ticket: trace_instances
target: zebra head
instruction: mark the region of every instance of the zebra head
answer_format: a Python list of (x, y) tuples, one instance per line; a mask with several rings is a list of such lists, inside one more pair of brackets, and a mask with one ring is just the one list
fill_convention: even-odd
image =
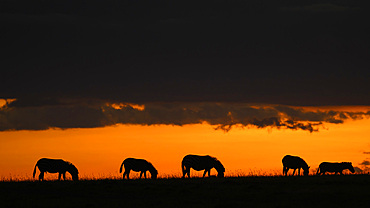
[(153, 179), (156, 179), (158, 174), (158, 172), (153, 165), (149, 162), (148, 161), (149, 166), (148, 169), (151, 175), (152, 180)]
[(306, 166), (308, 167), (303, 167), (304, 173), (303, 171), (304, 176), (308, 176), (309, 172), (309, 170), (310, 166)]
[(224, 167), (220, 161), (216, 159), (214, 164), (214, 168), (216, 169), (218, 173), (217, 177), (221, 177), (220, 178), (224, 177), (225, 168)]
[(153, 179), (157, 179), (158, 172), (155, 168), (151, 170), (149, 170), (151, 174), (151, 178)]
[(79, 179), (78, 173), (79, 174), (78, 170), (74, 165), (70, 163), (68, 167), (68, 170), (67, 171), (71, 174), (72, 178), (72, 180), (76, 181), (80, 180)]
[(351, 162), (342, 162), (343, 166), (353, 173), (355, 173), (354, 167), (353, 167)]

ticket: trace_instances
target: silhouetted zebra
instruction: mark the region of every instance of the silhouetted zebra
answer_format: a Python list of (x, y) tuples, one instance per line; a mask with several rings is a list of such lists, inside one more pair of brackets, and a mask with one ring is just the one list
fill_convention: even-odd
[(123, 179), (124, 179), (126, 175), (128, 180), (131, 169), (132, 170), (136, 172), (140, 172), (140, 179), (144, 173), (144, 177), (146, 178), (146, 171), (149, 171), (152, 179), (156, 179), (158, 174), (158, 172), (151, 163), (143, 159), (127, 158), (122, 163), (120, 167), (120, 173), (122, 172), (122, 168), (124, 165), (125, 171), (123, 174)]
[(303, 173), (306, 177), (309, 173), (309, 168), (310, 168), (305, 161), (301, 158), (296, 156), (287, 155), (282, 159), (283, 167), (283, 174), (286, 175), (287, 175), (289, 169), (294, 169), (292, 176), (293, 175), (294, 175), (297, 168), (298, 170), (298, 175), (300, 175), (300, 171), (301, 167), (304, 171)]
[(182, 167), (183, 177), (184, 179), (186, 175), (186, 173), (190, 179), (190, 168), (192, 168), (197, 171), (205, 170), (203, 174), (204, 178), (206, 174), (208, 171), (208, 175), (210, 178), (210, 171), (213, 167), (214, 168), (216, 169), (218, 173), (217, 177), (224, 177), (225, 168), (224, 167), (220, 161), (214, 157), (212, 157), (208, 155), (204, 156), (192, 155), (187, 155), (183, 158), (182, 163)]
[(65, 161), (61, 159), (55, 159), (43, 158), (38, 160), (34, 168), (33, 175), (34, 178), (36, 173), (36, 168), (37, 166), (40, 172), (39, 179), (40, 181), (44, 179), (44, 174), (45, 172), (54, 173), (59, 173), (58, 180), (60, 180), (62, 175), (64, 180), (65, 180), (65, 173), (68, 172), (71, 174), (73, 180), (75, 180), (75, 181), (79, 179), (78, 174), (79, 173), (77, 168), (71, 163), (67, 161)]
[(335, 174), (338, 173), (341, 175), (342, 175), (343, 170), (347, 169), (351, 171), (353, 173), (355, 172), (354, 167), (353, 167), (351, 162), (332, 163), (328, 162), (322, 162), (319, 166), (318, 171), (317, 169), (317, 174), (322, 175), (320, 174), (325, 175), (326, 172), (334, 172)]

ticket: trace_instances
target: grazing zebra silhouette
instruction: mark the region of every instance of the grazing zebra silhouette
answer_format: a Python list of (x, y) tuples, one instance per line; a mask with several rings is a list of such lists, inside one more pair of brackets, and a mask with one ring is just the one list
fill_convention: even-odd
[(309, 168), (310, 168), (305, 161), (301, 158), (297, 156), (286, 155), (282, 160), (283, 166), (283, 175), (287, 175), (289, 169), (293, 169), (294, 170), (292, 175), (294, 175), (297, 168), (298, 170), (298, 175), (300, 175), (300, 171), (301, 167), (304, 171), (303, 173), (306, 177), (307, 176), (309, 172)]
[(77, 168), (71, 163), (67, 161), (65, 161), (61, 159), (55, 159), (43, 158), (38, 160), (34, 168), (33, 175), (34, 178), (36, 173), (36, 168), (37, 166), (40, 172), (39, 179), (40, 181), (44, 180), (44, 174), (45, 172), (54, 173), (59, 173), (58, 180), (60, 180), (62, 175), (64, 181), (66, 172), (69, 172), (71, 175), (73, 180), (76, 181), (79, 179), (78, 175), (79, 173)]
[(213, 167), (214, 168), (216, 169), (218, 173), (217, 177), (224, 177), (225, 168), (224, 167), (220, 161), (214, 157), (212, 157), (208, 155), (204, 156), (194, 155), (187, 155), (183, 158), (182, 163), (182, 167), (183, 177), (184, 179), (187, 174), (190, 179), (190, 168), (192, 168), (197, 171), (205, 170), (203, 174), (203, 178), (204, 177), (208, 171), (208, 175), (210, 178), (210, 171)]
[(330, 163), (332, 162), (322, 162), (319, 166), (319, 167), (316, 174), (321, 175), (325, 175), (326, 172), (334, 172), (335, 174), (340, 173), (338, 174), (342, 175), (343, 170), (347, 169), (353, 173), (355, 172), (354, 167), (353, 167), (351, 162), (332, 163)]
[(126, 176), (128, 180), (131, 169), (132, 170), (136, 172), (140, 172), (140, 179), (144, 173), (144, 177), (146, 178), (146, 171), (149, 171), (151, 175), (151, 179), (156, 179), (158, 174), (158, 172), (151, 163), (143, 159), (127, 158), (122, 162), (122, 163), (120, 167), (120, 173), (122, 172), (122, 168), (124, 165), (125, 171), (123, 174), (123, 180), (125, 177)]

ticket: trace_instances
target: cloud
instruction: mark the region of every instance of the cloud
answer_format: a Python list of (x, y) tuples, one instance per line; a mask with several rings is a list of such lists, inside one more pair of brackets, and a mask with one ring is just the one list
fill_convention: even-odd
[(369, 168), (370, 164), (370, 161), (369, 160), (365, 160), (362, 162), (358, 164), (362, 167), (362, 172), (369, 172), (370, 170), (370, 166)]
[(103, 122), (105, 116), (103, 112), (98, 108), (91, 106), (78, 105), (76, 106), (54, 106), (36, 107), (14, 108), (3, 108), (0, 112), (0, 131), (9, 130), (45, 130), (51, 128), (59, 128), (63, 129), (72, 128), (89, 128), (105, 126)]
[[(366, 3), (345, 1), (336, 4), (321, 4), (307, 5), (308, 1), (274, 1), (262, 3), (258, 0), (244, 1), (180, 0), (175, 3), (169, 0), (159, 1), (144, 0), (136, 1), (124, 1), (108, 0), (103, 3), (97, 1), (65, 0), (62, 5), (56, 1), (35, 0), (31, 2), (24, 0), (0, 1), (0, 16), (3, 33), (0, 42), (3, 51), (1, 69), (0, 95), (5, 98), (44, 97), (81, 97), (93, 99), (110, 99), (122, 102), (216, 102), (269, 103), (291, 105), (370, 105), (368, 58), (370, 54), (370, 47), (367, 17), (370, 13)], [(329, 11), (348, 10), (355, 7), (362, 8), (350, 15), (346, 12), (309, 12), (305, 11)], [(299, 12), (281, 12), (282, 5), (288, 8), (300, 8)], [(49, 104), (59, 104), (50, 99)]]
[(363, 154), (370, 154), (370, 152), (363, 152)]
[(365, 166), (365, 167), (370, 165), (370, 161), (366, 160), (362, 161), (364, 162), (359, 163), (359, 165)]
[(323, 110), (310, 111), (297, 107), (277, 105), (253, 105), (242, 103), (191, 102), (151, 103), (140, 104), (124, 103), (119, 103), (100, 100), (78, 100), (46, 99), (42, 102), (32, 102), (28, 105), (26, 100), (17, 100), (7, 104), (0, 108), (0, 131), (15, 130), (43, 130), (51, 128), (59, 128), (63, 129), (72, 128), (91, 128), (109, 126), (119, 124), (156, 125), (175, 125), (180, 126), (190, 124), (206, 123), (214, 126), (216, 130), (222, 130), (226, 132), (235, 127), (247, 127), (266, 128), (268, 127), (280, 129), (302, 130), (310, 132), (318, 131), (320, 127), (327, 123), (341, 124), (346, 120), (369, 118), (370, 112), (322, 111)]
[(359, 10), (359, 8), (355, 7), (356, 8), (342, 6), (328, 3), (324, 3), (326, 4), (316, 4), (303, 6), (297, 7), (284, 7), (280, 9), (284, 11), (305, 12), (337, 12), (352, 11)]
[(364, 171), (364, 170), (356, 166), (354, 166), (355, 172), (358, 173), (363, 173)]

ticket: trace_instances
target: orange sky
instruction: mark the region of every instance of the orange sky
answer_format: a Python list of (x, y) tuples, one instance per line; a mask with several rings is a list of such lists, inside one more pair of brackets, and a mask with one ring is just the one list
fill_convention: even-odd
[[(181, 170), (180, 165), (183, 156), (190, 153), (203, 155), (208, 154), (217, 157), (224, 165), (226, 169), (226, 175), (232, 175), (241, 172), (247, 174), (251, 171), (258, 173), (275, 172), (280, 173), (282, 169), (281, 160), (284, 155), (288, 154), (301, 156), (313, 169), (318, 167), (319, 163), (323, 161), (351, 161), (355, 167), (369, 156), (362, 153), (370, 150), (370, 118), (356, 121), (347, 121), (343, 124), (324, 124), (329, 129), (322, 129), (318, 132), (311, 133), (300, 130), (289, 130), (245, 128), (234, 128), (226, 133), (206, 124), (178, 126), (158, 125), (149, 126), (131, 125), (120, 125), (112, 127), (89, 129), (50, 130), (42, 131), (12, 131), (0, 132), (0, 179), (6, 179), (11, 177), (25, 179), (31, 177), (34, 166), (37, 160), (42, 157), (61, 158), (69, 161), (76, 165), (80, 172), (80, 177), (122, 177), (118, 172), (121, 162), (128, 157), (144, 158), (151, 162), (158, 169), (160, 177), (173, 174), (178, 176)], [(46, 178), (56, 178), (55, 174), (47, 174)], [(211, 170), (211, 174), (216, 175), (215, 170)], [(194, 170), (190, 174), (195, 175)]]

